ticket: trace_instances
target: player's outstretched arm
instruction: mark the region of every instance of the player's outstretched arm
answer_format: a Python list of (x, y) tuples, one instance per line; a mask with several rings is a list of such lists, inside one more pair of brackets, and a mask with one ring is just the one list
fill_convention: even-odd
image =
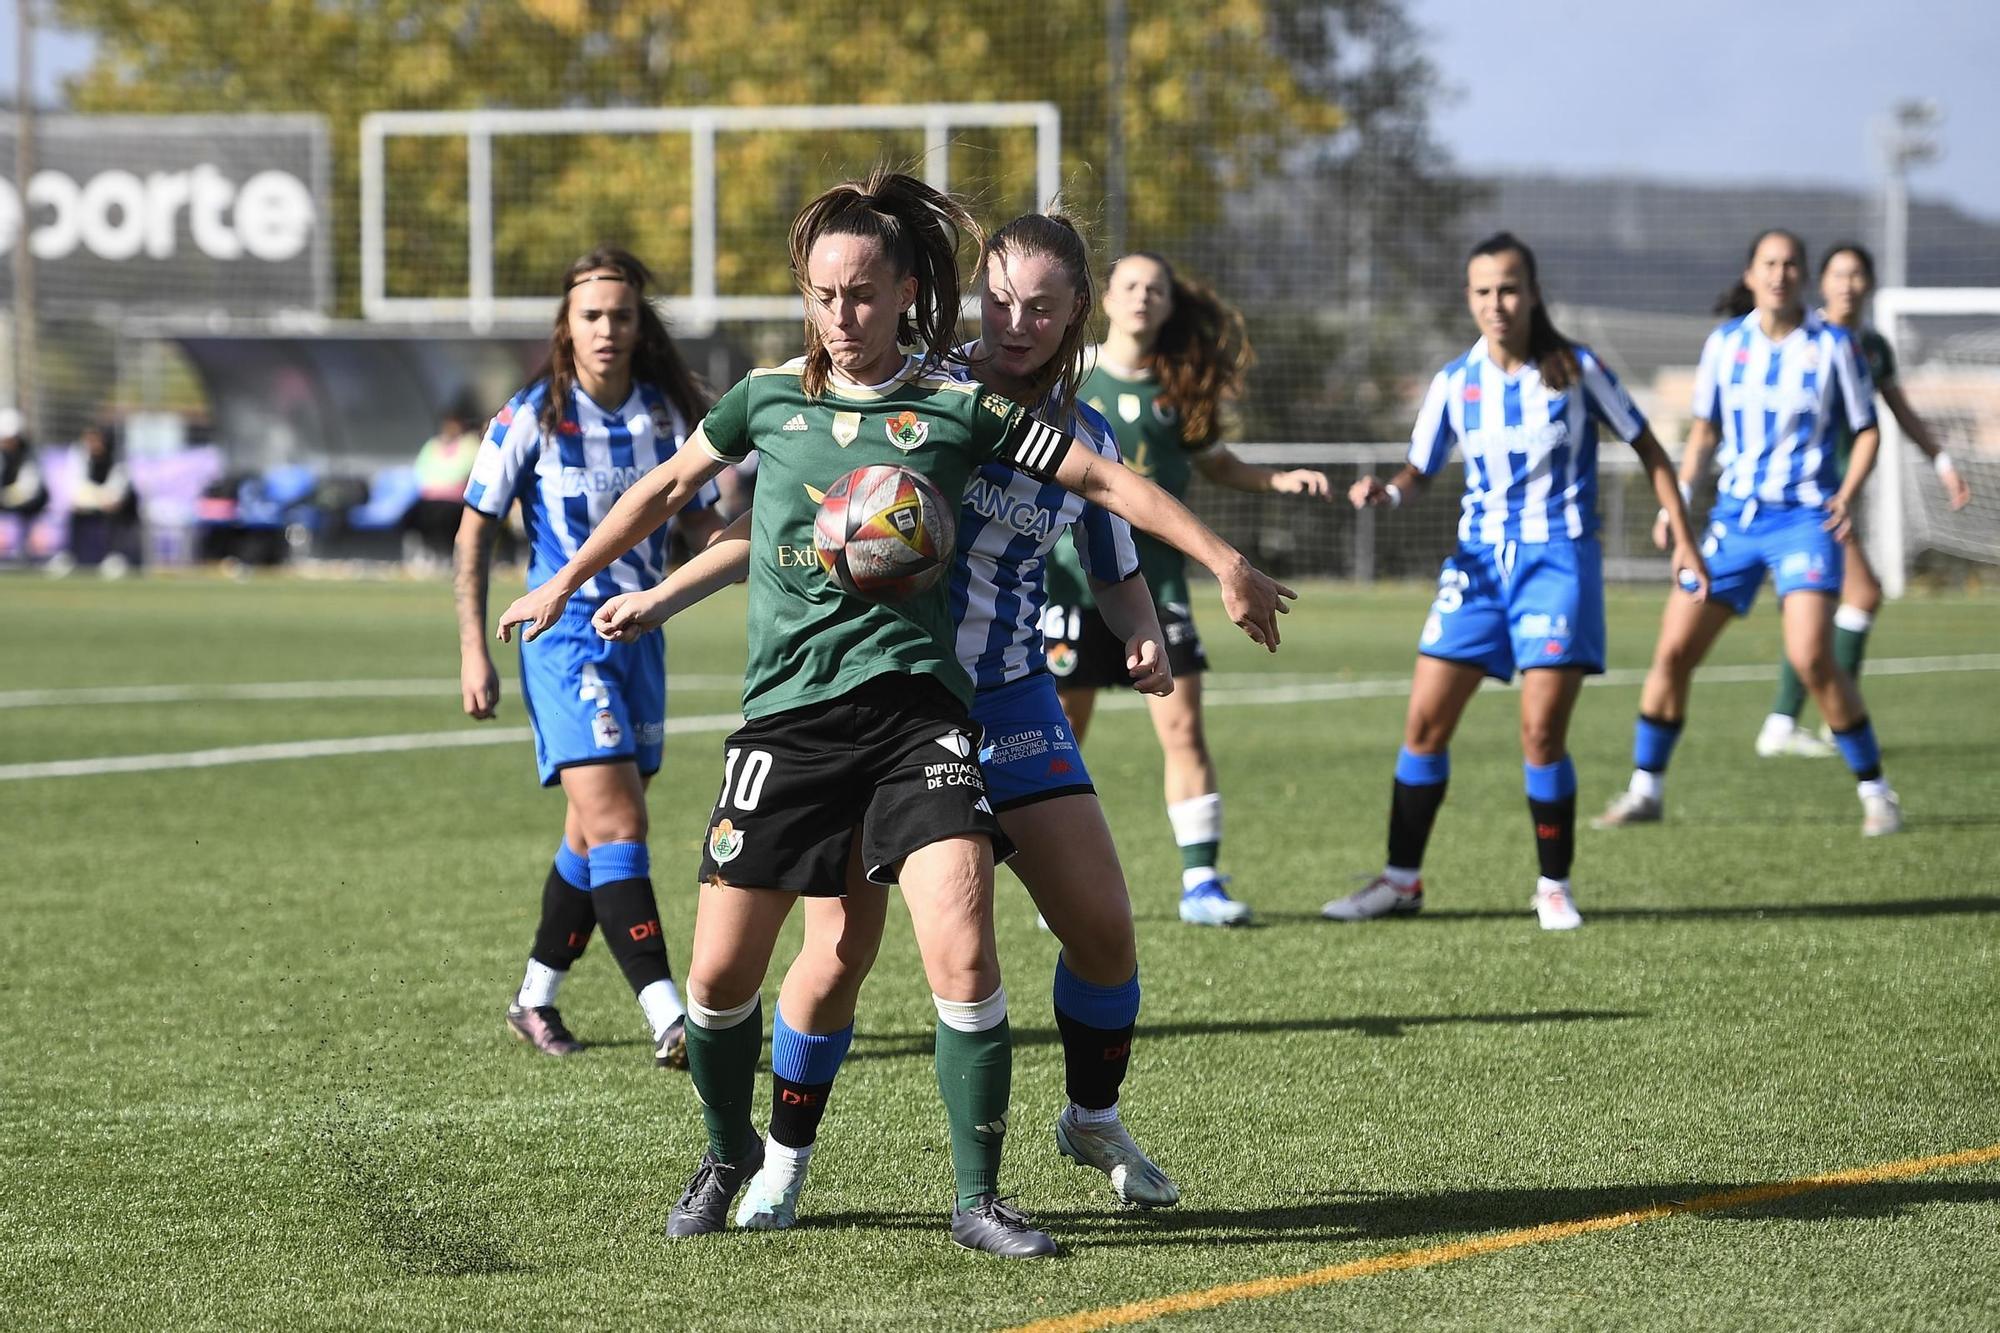
[(1324, 473), (1311, 469), (1270, 469), (1248, 463), (1238, 457), (1223, 443), (1193, 455), (1196, 468), (1211, 482), (1228, 488), (1251, 493), (1274, 493), (1304, 495), (1330, 503), (1334, 498), (1333, 487)]
[(1264, 575), (1170, 494), (1121, 464), (1102, 457), (1087, 448), (1069, 449), (1053, 472), (1054, 481), (1124, 519), (1133, 527), (1169, 544), (1208, 568), (1219, 580), (1227, 615), (1254, 641), (1275, 652), (1279, 641), (1277, 616), (1289, 610), (1285, 601), (1296, 598), (1296, 592)]
[(632, 643), (671, 618), (747, 575), (751, 561), (751, 511), (747, 511), (709, 540), (709, 544), (655, 587), (639, 592), (620, 594), (606, 601), (593, 616), (593, 624), (602, 639)]
[(664, 464), (646, 473), (623, 495), (572, 558), (545, 583), (512, 603), (500, 616), (496, 637), (509, 642), (513, 625), (522, 625), (524, 639), (533, 639), (556, 623), (570, 597), (587, 581), (637, 545), (687, 504), (726, 464), (699, 447), (700, 430)]
[(461, 694), (464, 713), (478, 721), (494, 718), (500, 698), (500, 681), (487, 645), (486, 622), (491, 556), (499, 520), (469, 506), (464, 508), (454, 543), (454, 599), (461, 658)]
[(1356, 509), (1375, 508), (1398, 508), (1407, 500), (1420, 494), (1430, 479), (1413, 464), (1405, 464), (1387, 483), (1372, 474), (1361, 477), (1348, 490), (1349, 503)]
[(1127, 670), (1135, 688), (1145, 693), (1164, 696), (1173, 692), (1174, 683), (1153, 595), (1142, 573), (1114, 584), (1091, 580), (1098, 611), (1107, 626), (1125, 645)]
[(1923, 420), (1910, 403), (1900, 383), (1892, 382), (1878, 387), (1879, 393), (1908, 438), (1931, 460), (1953, 511), (1963, 509), (1971, 498), (1970, 488), (1950, 456), (1936, 440)]
[(1648, 426), (1631, 443), (1648, 475), (1661, 509), (1671, 541), (1672, 561), (1676, 582), (1698, 601), (1706, 600), (1710, 586), (1708, 572), (1695, 540), (1688, 512), (1688, 494), (1676, 479), (1672, 463)]

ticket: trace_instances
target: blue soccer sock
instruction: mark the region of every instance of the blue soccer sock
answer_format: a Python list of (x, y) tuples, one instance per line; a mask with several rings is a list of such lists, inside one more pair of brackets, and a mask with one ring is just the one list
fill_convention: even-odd
[(1834, 740), (1850, 770), (1859, 782), (1872, 782), (1882, 778), (1882, 769), (1879, 746), (1870, 721), (1865, 715), (1847, 729), (1834, 731)]
[(852, 1023), (832, 1033), (814, 1034), (797, 1031), (786, 1021), (781, 1005), (776, 1011), (772, 1041), (773, 1103), (769, 1124), (769, 1141), (790, 1149), (793, 1160), (802, 1160), (811, 1153), (834, 1081), (851, 1044), (854, 1030)]
[(1534, 827), (1541, 876), (1546, 880), (1567, 881), (1574, 855), (1577, 775), (1571, 757), (1566, 755), (1556, 763), (1547, 765), (1524, 764), (1525, 786)]
[(1054, 1011), (1064, 1050), (1066, 1090), (1072, 1103), (1085, 1111), (1103, 1113), (1101, 1118), (1114, 1118), (1119, 1092), (1129, 1067), (1130, 1047), (1142, 996), (1137, 970), (1125, 981), (1112, 987), (1083, 981), (1071, 971), (1064, 956), (1058, 954), (1053, 983)]

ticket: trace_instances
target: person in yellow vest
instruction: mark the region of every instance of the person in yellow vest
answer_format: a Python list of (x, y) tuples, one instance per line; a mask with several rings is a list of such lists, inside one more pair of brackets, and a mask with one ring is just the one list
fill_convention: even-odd
[(455, 407), (441, 417), (438, 431), (420, 447), (414, 465), (420, 495), (409, 517), (410, 528), (421, 538), (425, 553), (441, 560), (450, 559), (463, 508), (463, 497), (472, 474), (481, 441), (480, 435), (467, 427), (470, 414)]

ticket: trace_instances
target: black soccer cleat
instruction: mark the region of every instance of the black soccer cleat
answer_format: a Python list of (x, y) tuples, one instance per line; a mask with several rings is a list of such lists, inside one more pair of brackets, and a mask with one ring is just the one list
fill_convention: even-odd
[(672, 1239), (716, 1233), (724, 1230), (731, 1205), (743, 1185), (763, 1166), (764, 1150), (761, 1140), (754, 1152), (735, 1163), (724, 1162), (711, 1150), (705, 1151), (697, 1170), (671, 1212), (666, 1227), (666, 1235)]
[(507, 1009), (506, 1022), (516, 1036), (544, 1054), (560, 1057), (573, 1055), (583, 1050), (585, 1046), (569, 1032), (556, 1008), (552, 1005), (526, 1008), (514, 1003)]
[(959, 1247), (1015, 1259), (1050, 1257), (1058, 1254), (1058, 1247), (1050, 1235), (1037, 1229), (1025, 1215), (1009, 1206), (998, 1195), (982, 1194), (971, 1209), (954, 1208), (952, 1219), (952, 1239)]

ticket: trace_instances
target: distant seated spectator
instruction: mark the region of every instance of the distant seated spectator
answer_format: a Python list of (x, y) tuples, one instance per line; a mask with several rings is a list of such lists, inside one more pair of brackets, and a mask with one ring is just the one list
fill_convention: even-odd
[(110, 425), (87, 426), (79, 438), (78, 474), (72, 487), (67, 554), (76, 566), (100, 567), (107, 577), (117, 577), (138, 563), (140, 555), (139, 501), (126, 468), (119, 456), (116, 434)]
[(24, 418), (16, 408), (0, 408), (0, 513), (16, 515), (22, 521), (32, 519), (48, 505), (49, 495), (31, 444), (26, 436)]
[(420, 498), (411, 513), (410, 525), (421, 537), (428, 553), (444, 561), (450, 558), (463, 507), (464, 496), (481, 440), (468, 426), (468, 418), (455, 409), (441, 418), (438, 432), (420, 448), (415, 462)]

